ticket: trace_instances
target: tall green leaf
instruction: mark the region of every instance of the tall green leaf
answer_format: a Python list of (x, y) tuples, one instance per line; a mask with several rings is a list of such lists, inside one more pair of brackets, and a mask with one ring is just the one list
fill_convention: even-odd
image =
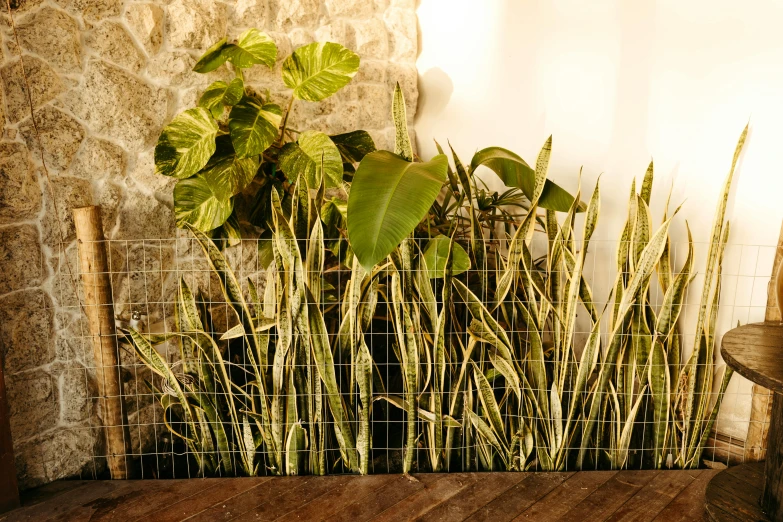
[(471, 266), (470, 259), (467, 253), (462, 246), (443, 235), (438, 235), (428, 242), (423, 254), (425, 259), (429, 278), (440, 278), (444, 277), (445, 270), (450, 248), (452, 252), (452, 275), (458, 275), (469, 270)]
[(352, 249), (366, 270), (370, 271), (375, 264), (387, 256), (404, 238), (410, 234), (425, 215), (436, 198), (446, 178), (447, 158), (443, 155), (436, 156), (428, 163), (410, 163), (387, 151), (377, 151), (365, 157), (355, 174), (348, 201), (348, 233)]
[(299, 48), (284, 61), (282, 71), (283, 80), (287, 87), (293, 89), (293, 94), (297, 99), (309, 101), (320, 101), (334, 94), (349, 83), (358, 70), (360, 61), (359, 56), (341, 45), (329, 42), (316, 42)]
[(395, 131), (395, 148), (394, 153), (407, 161), (413, 161), (413, 154), (411, 142), (408, 130), (407, 114), (404, 96), (400, 87), (399, 83), (397, 83), (393, 94), (392, 109), (392, 114)]
[(185, 111), (176, 116), (163, 130), (159, 137), (154, 154), (156, 173), (181, 179), (189, 178), (205, 166), (215, 151), (215, 138), (219, 129), (209, 111), (201, 107), (197, 107)]

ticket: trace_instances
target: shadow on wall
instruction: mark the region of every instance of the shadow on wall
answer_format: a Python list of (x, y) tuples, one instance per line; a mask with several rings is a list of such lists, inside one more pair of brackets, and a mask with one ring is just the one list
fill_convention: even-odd
[(417, 144), (417, 150), (422, 151), (422, 140), (438, 139), (433, 134), (433, 124), (447, 107), (454, 91), (454, 84), (448, 74), (439, 67), (429, 68), (425, 73), (419, 75), (418, 84), (419, 94), (417, 111), (415, 121)]

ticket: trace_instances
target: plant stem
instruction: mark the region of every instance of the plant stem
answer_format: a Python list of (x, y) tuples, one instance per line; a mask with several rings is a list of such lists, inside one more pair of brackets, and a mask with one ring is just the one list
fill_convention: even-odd
[(289, 116), (291, 112), (294, 100), (294, 95), (292, 94), (288, 104), (284, 118), (282, 124), (280, 134), (277, 141), (280, 145), (284, 138), (286, 128), (288, 121)]

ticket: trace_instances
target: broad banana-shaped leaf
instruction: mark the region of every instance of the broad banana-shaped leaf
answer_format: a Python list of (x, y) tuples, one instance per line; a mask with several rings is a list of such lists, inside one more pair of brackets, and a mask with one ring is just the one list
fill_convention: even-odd
[(196, 176), (186, 179), (180, 180), (174, 188), (173, 192), (175, 217), (178, 227), (184, 228), (189, 225), (203, 232), (212, 230), (222, 225), (229, 217), (233, 210), (233, 201), (230, 193), (226, 192), (226, 187), (220, 184), (217, 176), (208, 177), (202, 173)]
[(320, 187), (322, 178), (327, 188), (341, 186), (342, 182), (343, 164), (339, 150), (326, 134), (316, 131), (306, 131), (299, 135), (297, 142), (289, 142), (282, 149), (279, 156), (279, 167), (287, 175), (290, 180), (295, 180), (302, 176), (306, 179), (309, 187)]
[(234, 105), (240, 101), (244, 94), (244, 83), (241, 77), (235, 77), (228, 85), (223, 81), (217, 81), (210, 85), (200, 98), (198, 102), (198, 106), (208, 109), (214, 118), (217, 119), (222, 115), (225, 107)]
[(359, 163), (368, 154), (374, 152), (376, 148), (373, 140), (369, 133), (363, 130), (358, 130), (350, 132), (331, 136), (329, 137), (337, 147), (346, 162), (354, 164)]
[(378, 151), (365, 156), (354, 177), (348, 201), (348, 236), (354, 253), (368, 273), (376, 263), (383, 259), (406, 237), (412, 232), (428, 211), (446, 179), (447, 159), (444, 155), (435, 156), (431, 161), (424, 163), (410, 163), (387, 151)]
[(442, 278), (444, 275), (450, 247), (452, 252), (452, 275), (459, 275), (469, 270), (471, 266), (470, 259), (463, 247), (446, 236), (442, 235), (438, 235), (428, 242), (423, 254), (426, 262), (428, 278)]
[(316, 42), (299, 48), (284, 61), (282, 69), (283, 80), (287, 87), (293, 89), (293, 94), (297, 99), (309, 101), (320, 101), (334, 94), (349, 83), (358, 70), (360, 61), (359, 56), (341, 45), (330, 42)]
[(196, 107), (185, 111), (176, 116), (163, 130), (159, 137), (154, 154), (156, 173), (181, 179), (188, 178), (195, 174), (205, 166), (215, 151), (215, 139), (219, 128), (208, 110), (201, 107)]
[[(521, 157), (506, 149), (499, 147), (489, 147), (476, 152), (471, 161), (471, 170), (475, 171), (479, 166), (486, 166), (497, 174), (506, 186), (520, 188), (530, 201), (533, 196), (535, 181), (535, 172)], [(539, 199), (538, 204), (542, 208), (564, 212), (569, 210), (574, 200), (573, 196), (551, 181), (547, 180)], [(584, 206), (580, 204), (578, 211), (584, 210)]]
[(394, 91), (392, 105), (392, 116), (395, 129), (395, 148), (394, 153), (407, 161), (413, 161), (413, 154), (411, 142), (408, 130), (407, 114), (404, 96), (400, 87), (399, 83), (397, 83)]
[(233, 106), (229, 116), (229, 129), (233, 145), (238, 157), (243, 158), (260, 155), (272, 144), (277, 137), (282, 112), (279, 106), (271, 103), (263, 103), (255, 98), (245, 96), (240, 102)]
[(241, 34), (236, 43), (225, 46), (222, 51), (236, 68), (247, 68), (257, 64), (262, 64), (268, 67), (273, 67), (277, 56), (277, 48), (273, 40), (266, 34), (256, 29), (251, 28)]

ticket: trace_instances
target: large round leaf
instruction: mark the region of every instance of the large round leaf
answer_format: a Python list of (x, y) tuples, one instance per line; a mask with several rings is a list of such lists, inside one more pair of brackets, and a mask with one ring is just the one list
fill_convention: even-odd
[(205, 167), (199, 174), (204, 176), (210, 184), (219, 187), (223, 195), (232, 196), (237, 194), (250, 184), (254, 178), (259, 166), (259, 156), (253, 156), (246, 158), (237, 158), (228, 135), (218, 137), (216, 152)]
[(198, 101), (198, 105), (209, 110), (215, 119), (219, 118), (223, 113), (224, 106), (232, 106), (239, 102), (243, 96), (244, 92), (244, 83), (241, 77), (236, 77), (228, 84), (223, 81), (217, 81), (213, 83), (207, 88)]
[(229, 45), (224, 48), (223, 52), (234, 65), (239, 68), (247, 68), (257, 64), (262, 64), (270, 67), (274, 66), (277, 55), (277, 48), (273, 40), (266, 34), (261, 32), (256, 29), (249, 29), (241, 34), (236, 44)]
[[(535, 172), (521, 157), (506, 149), (499, 147), (488, 147), (477, 152), (472, 158), (471, 165), (472, 171), (483, 165), (494, 171), (507, 186), (520, 188), (528, 199), (532, 197), (535, 184)], [(540, 207), (552, 210), (565, 212), (569, 210), (575, 198), (565, 190), (547, 179), (538, 203)], [(580, 210), (584, 207), (580, 204)]]
[[(443, 278), (451, 239), (445, 235), (440, 235), (433, 238), (428, 242), (423, 254), (427, 265), (428, 275), (431, 278)], [(470, 269), (471, 263), (468, 254), (459, 243), (454, 242), (452, 248), (452, 275), (457, 275), (465, 272)]]
[(334, 94), (349, 83), (358, 70), (360, 61), (359, 56), (341, 45), (329, 42), (316, 42), (299, 48), (292, 55), (287, 58), (283, 64), (282, 76), (286, 85), (293, 90), (296, 98), (309, 101), (320, 101)]
[(435, 200), (446, 178), (448, 161), (445, 155), (437, 155), (428, 163), (410, 163), (387, 151), (377, 151), (365, 156), (356, 172), (352, 183), (348, 204), (348, 236), (353, 251), (367, 271), (384, 258), (406, 237), (410, 234), (426, 214)]
[(238, 157), (243, 158), (262, 154), (274, 141), (277, 137), (282, 111), (278, 105), (270, 103), (262, 104), (260, 100), (252, 97), (244, 97), (238, 104), (234, 105), (229, 116), (229, 129), (233, 145)]
[(336, 146), (325, 133), (314, 131), (306, 131), (299, 135), (297, 142), (287, 143), (282, 149), (278, 160), (280, 168), (291, 180), (296, 180), (300, 175), (305, 177), (309, 187), (315, 189), (319, 187), (323, 177), (326, 187), (335, 187), (341, 185), (342, 180), (343, 166), (340, 153)]
[(200, 73), (205, 73), (210, 72), (218, 68), (227, 60), (228, 56), (222, 51), (229, 45), (224, 37), (223, 38), (210, 47), (198, 61), (194, 67), (193, 71)]
[(201, 231), (206, 232), (221, 226), (229, 217), (233, 209), (233, 201), (224, 189), (218, 185), (214, 177), (208, 177), (201, 173), (191, 178), (179, 181), (174, 189), (174, 207), (177, 226), (182, 227), (187, 223)]
[(219, 128), (208, 110), (201, 107), (197, 107), (185, 111), (176, 116), (163, 130), (160, 135), (155, 149), (154, 156), (157, 173), (181, 179), (188, 178), (204, 167), (215, 150), (215, 138)]

